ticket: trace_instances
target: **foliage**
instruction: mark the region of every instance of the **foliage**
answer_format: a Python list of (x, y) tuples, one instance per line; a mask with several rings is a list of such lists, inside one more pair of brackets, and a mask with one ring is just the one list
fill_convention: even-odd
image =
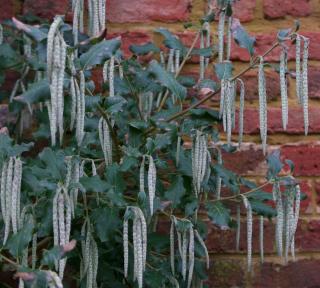
[[(222, 119), (216, 109), (200, 107), (202, 100), (188, 97), (188, 87), (194, 87), (200, 95), (209, 89), (208, 99), (220, 91), (219, 85), (211, 79), (204, 77), (198, 81), (178, 74), (186, 60), (192, 55), (200, 58), (201, 63), (214, 59), (217, 48), (212, 46), (198, 48), (185, 46), (179, 38), (165, 28), (155, 30), (164, 37), (165, 51), (153, 43), (129, 46), (133, 56), (127, 59), (123, 55), (120, 38), (105, 40), (99, 35), (90, 38), (84, 33), (79, 33), (80, 43), (75, 43), (70, 25), (62, 24), (59, 31), (67, 45), (67, 58), (74, 57), (66, 66), (62, 84), (64, 103), (64, 137), (59, 145), (51, 146), (50, 135), (52, 124), (47, 114), (52, 98), (52, 80), (47, 73), (46, 53), (49, 40), (47, 23), (34, 26), (15, 20), (6, 22), (4, 34), (6, 42), (0, 45), (0, 84), (3, 83), (9, 69), (18, 72), (21, 76), (12, 95), (1, 92), (1, 100), (9, 103), (10, 110), (15, 116), (16, 122), (8, 123), (10, 137), (4, 134), (0, 135), (0, 158), (2, 170), (9, 157), (21, 157), (23, 161), (21, 204), (29, 216), (17, 233), (12, 233), (2, 250), (22, 266), (32, 267), (23, 261), (23, 254), (32, 243), (33, 237), (47, 246), (35, 252), (39, 259), (28, 273), (33, 274), (33, 279), (25, 281), (34, 287), (46, 287), (49, 278), (43, 276), (43, 269), (56, 269), (55, 265), (66, 259), (68, 268), (66, 278), (74, 278), (78, 287), (87, 287), (87, 273), (73, 274), (85, 260), (79, 244), (86, 243), (97, 249), (99, 265), (97, 277), (98, 287), (134, 287), (133, 272), (133, 258), (134, 250), (129, 244), (129, 277), (125, 279), (123, 265), (123, 221), (135, 220), (134, 212), (127, 207), (140, 207), (147, 222), (147, 260), (143, 279), (145, 287), (174, 287), (178, 282), (182, 288), (185, 284), (182, 268), (183, 260), (175, 256), (174, 263), (180, 263), (175, 274), (170, 271), (170, 237), (158, 231), (156, 224), (171, 221), (173, 214), (177, 219), (175, 228), (182, 234), (194, 228), (205, 240), (206, 234), (200, 215), (207, 215), (214, 225), (223, 229), (234, 229), (240, 216), (231, 214), (231, 207), (240, 207), (242, 199), (240, 195), (248, 200), (255, 215), (271, 218), (279, 215), (270, 203), (273, 196), (261, 187), (227, 169), (223, 164), (223, 153), (233, 153), (239, 148), (230, 144), (222, 145), (219, 130)], [(66, 189), (72, 202), (75, 191), (80, 194), (75, 199), (70, 239), (77, 239), (78, 245), (66, 258), (62, 259), (64, 246), (53, 242), (53, 224), (54, 203), (57, 192), (61, 187)], [(287, 160), (291, 170), (287, 175), (283, 174), (283, 162), (278, 152), (267, 157), (269, 167), (266, 180), (268, 184), (280, 183), (285, 191), (291, 191), (297, 183), (292, 179), (293, 163)], [(72, 85), (83, 84), (85, 109), (84, 114), (83, 139), (69, 126), (72, 118), (73, 105), (81, 105), (72, 98)], [(252, 59), (252, 70), (257, 63), (254, 57), (254, 40), (237, 21), (230, 32), (239, 46), (247, 49)], [(232, 13), (231, 1), (219, 1), (220, 11), (211, 11), (197, 23), (189, 25), (199, 35), (206, 36), (202, 26), (210, 22), (223, 11), (229, 17)], [(202, 250), (196, 244), (193, 280), (194, 288), (208, 278)], [(236, 79), (230, 59), (213, 65), (218, 80)], [(154, 60), (145, 65), (138, 60), (140, 55), (152, 55), (157, 60), (159, 53), (172, 64)], [(93, 72), (105, 73), (102, 88), (98, 88), (93, 80)], [(202, 162), (196, 163), (198, 142), (206, 148)], [(69, 171), (75, 164), (82, 172), (77, 177)], [(31, 135), (26, 122), (31, 117), (34, 129)], [(202, 164), (206, 173), (200, 178), (196, 172)], [(4, 226), (5, 218), (2, 213), (1, 230)], [(76, 109), (77, 124), (81, 117)], [(91, 233), (88, 239), (83, 229)], [(290, 33), (280, 38), (291, 38)], [(193, 142), (193, 150), (187, 147)], [(155, 196), (151, 194), (153, 184)], [(212, 69), (207, 65), (206, 70)]]

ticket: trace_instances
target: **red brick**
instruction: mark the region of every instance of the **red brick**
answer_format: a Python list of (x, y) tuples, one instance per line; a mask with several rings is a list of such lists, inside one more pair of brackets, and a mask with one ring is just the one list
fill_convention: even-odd
[(112, 32), (106, 37), (109, 39), (119, 36), (121, 36), (121, 48), (124, 53), (124, 56), (127, 57), (131, 56), (132, 54), (129, 49), (130, 45), (137, 45), (146, 44), (146, 43), (151, 41), (151, 37), (150, 36), (147, 32), (140, 30), (136, 30), (138, 31), (130, 31)]
[[(281, 108), (270, 107), (268, 110), (268, 134), (284, 133), (292, 135), (297, 135), (304, 134), (304, 126), (303, 113), (302, 108), (296, 107), (289, 107), (289, 117), (287, 129), (286, 131), (283, 130), (282, 121), (282, 115)], [(244, 115), (244, 134), (260, 134), (259, 125), (259, 113), (258, 108), (245, 108)], [(320, 123), (319, 112), (317, 108), (309, 107), (309, 134), (314, 134), (320, 132)], [(236, 123), (235, 133), (238, 128)]]
[(13, 16), (14, 16), (15, 9), (14, 8), (14, 1), (12, 0), (7, 0), (5, 1), (0, 1), (0, 8), (1, 6), (0, 13), (0, 21), (10, 18)]
[(63, 15), (67, 12), (68, 8), (68, 0), (40, 0), (36, 1), (32, 0), (25, 0), (23, 5), (23, 12), (26, 13), (31, 13), (37, 16), (45, 18), (51, 19), (56, 15)]
[(295, 165), (295, 169), (294, 174), (296, 176), (319, 176), (320, 170), (320, 142), (312, 142), (310, 143), (300, 143), (288, 145), (281, 146), (281, 154), (284, 158), (289, 159), (293, 161)]
[[(234, 229), (222, 230), (209, 222), (208, 223), (207, 227), (208, 231), (206, 242), (208, 251), (216, 253), (235, 252), (236, 240), (236, 230)], [(264, 227), (264, 249), (266, 253), (274, 253), (274, 224), (268, 220), (265, 220)], [(240, 253), (246, 252), (247, 247), (247, 228), (245, 216), (241, 223), (240, 236)], [(253, 226), (253, 253), (259, 253), (259, 219), (254, 217)]]
[(318, 67), (309, 67), (309, 97), (313, 99), (320, 99), (320, 80), (319, 82), (320, 76), (320, 68)]
[[(251, 71), (247, 73), (242, 77), (241, 78), (245, 83), (245, 99), (250, 101), (259, 99), (258, 92), (258, 80), (257, 76), (258, 72), (255, 70), (256, 71)], [(280, 93), (279, 74), (275, 72), (271, 72), (269, 71), (267, 72), (266, 73), (266, 80), (267, 96), (269, 101), (278, 99), (280, 97)]]
[(265, 167), (266, 166), (265, 157), (262, 152), (261, 145), (249, 144), (243, 144), (241, 150), (234, 153), (223, 153), (224, 166), (228, 169), (238, 174), (245, 175), (265, 175), (266, 170)]
[(263, 11), (266, 18), (272, 19), (286, 17), (284, 16), (290, 15), (296, 17), (303, 17), (307, 16), (311, 14), (312, 10), (311, 4), (309, 0), (297, 0), (293, 1), (289, 0), (264, 0), (263, 3)]
[(296, 247), (298, 251), (320, 251), (320, 221), (316, 220), (312, 220), (309, 222), (300, 220), (298, 224), (298, 228), (297, 230), (295, 240), (296, 238)]
[[(275, 42), (277, 38), (276, 32), (272, 33), (264, 33), (252, 34), (249, 30), (250, 35), (254, 36), (256, 38), (255, 49), (255, 55), (261, 55), (267, 51)], [(320, 32), (303, 32), (302, 34), (307, 37), (310, 38), (309, 57), (310, 60), (320, 60)], [(250, 60), (250, 56), (247, 50), (238, 46), (233, 42), (231, 54), (231, 60), (243, 61), (247, 62)], [(275, 62), (279, 62), (280, 48), (278, 47), (265, 57), (265, 61)], [(287, 45), (289, 49), (288, 54), (288, 60), (295, 60), (295, 46), (287, 42)]]
[(254, 18), (254, 14), (256, 6), (256, 0), (243, 0), (241, 1), (237, 1), (235, 2), (233, 7), (234, 17), (239, 19), (242, 22), (248, 22), (253, 20)]
[(184, 21), (188, 20), (189, 14), (191, 7), (191, 0), (165, 0), (161, 1), (155, 0), (133, 0), (129, 2), (125, 0), (112, 0), (107, 2), (107, 17), (108, 21), (117, 23), (136, 22), (145, 22), (156, 21), (169, 22)]
[(221, 288), (234, 287), (245, 287), (246, 280), (245, 277), (245, 269), (246, 265), (244, 259), (240, 259), (238, 258), (234, 259), (230, 257), (227, 257), (223, 259), (217, 259), (213, 257), (211, 261), (210, 269), (208, 272), (208, 277), (209, 275), (208, 281), (205, 281), (206, 287), (210, 287), (214, 288), (217, 287)]
[(320, 260), (311, 259), (309, 260), (302, 260), (288, 263), (288, 265), (282, 265), (271, 263), (265, 263), (255, 269), (254, 278), (254, 284), (250, 287), (260, 288), (281, 287), (285, 288), (286, 287), (298, 288), (307, 287), (319, 287), (319, 278)]

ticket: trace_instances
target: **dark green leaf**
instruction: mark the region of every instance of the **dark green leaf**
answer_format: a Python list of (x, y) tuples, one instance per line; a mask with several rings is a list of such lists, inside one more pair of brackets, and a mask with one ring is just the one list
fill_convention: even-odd
[(250, 36), (237, 19), (233, 19), (232, 30), (232, 34), (235, 41), (240, 47), (247, 49), (249, 53), (252, 56), (254, 54), (254, 50), (255, 38)]
[(173, 182), (165, 193), (165, 195), (166, 199), (172, 201), (172, 205), (174, 208), (178, 206), (180, 204), (181, 200), (185, 193), (184, 183), (183, 182), (183, 178), (179, 175), (180, 176), (176, 176)]
[(164, 43), (168, 48), (182, 51), (182, 55), (183, 55), (185, 51), (185, 47), (177, 36), (171, 33), (171, 32), (164, 28), (160, 28), (155, 30), (155, 32), (157, 32), (161, 34), (165, 37)]
[(56, 246), (48, 250), (46, 250), (43, 254), (42, 260), (41, 261), (41, 265), (44, 265), (50, 267), (48, 268), (53, 268), (57, 262), (58, 261), (62, 258), (63, 254), (64, 254), (60, 246)]
[(116, 52), (119, 48), (121, 44), (121, 42), (119, 38), (113, 38), (115, 39), (108, 40), (104, 40), (98, 44), (97, 44), (93, 46), (85, 53), (80, 56), (80, 63), (82, 68), (87, 69), (94, 67), (94, 66), (103, 64), (106, 60), (111, 58)]
[(131, 52), (137, 55), (145, 55), (151, 52), (158, 53), (160, 52), (160, 49), (153, 44), (152, 42), (148, 42), (148, 43), (141, 45), (131, 45), (129, 48)]
[(24, 249), (28, 247), (28, 245), (32, 238), (33, 227), (33, 223), (34, 222), (30, 221), (26, 223), (25, 223), (22, 229), (18, 231), (18, 233), (11, 236), (8, 241), (6, 245), (7, 250), (8, 249), (12, 256), (17, 257), (21, 256)]
[(161, 84), (169, 89), (174, 95), (180, 99), (184, 99), (186, 96), (187, 91), (185, 87), (184, 87), (175, 79), (173, 75), (168, 72), (160, 65), (159, 65), (157, 61), (153, 60), (150, 64), (149, 67), (149, 71), (153, 74), (154, 74), (156, 78)]
[(221, 203), (223, 202), (213, 202), (215, 203), (210, 202), (206, 204), (206, 207), (209, 218), (211, 219), (213, 223), (221, 227), (222, 228), (227, 228), (229, 227), (230, 217), (230, 211)]
[(97, 176), (87, 177), (85, 176), (80, 179), (80, 182), (81, 184), (84, 188), (86, 192), (92, 192), (101, 193), (105, 192), (109, 189), (111, 188), (110, 184), (100, 178), (99, 175), (95, 175)]
[(220, 80), (224, 79), (228, 79), (232, 77), (232, 73), (233, 67), (232, 63), (228, 62), (223, 62), (225, 63), (218, 63), (214, 65), (215, 67), (215, 72), (217, 76)]
[(41, 102), (43, 102), (46, 100), (50, 99), (50, 88), (49, 83), (47, 79), (44, 79), (31, 85), (28, 88), (23, 94), (21, 94), (17, 100), (30, 104)]

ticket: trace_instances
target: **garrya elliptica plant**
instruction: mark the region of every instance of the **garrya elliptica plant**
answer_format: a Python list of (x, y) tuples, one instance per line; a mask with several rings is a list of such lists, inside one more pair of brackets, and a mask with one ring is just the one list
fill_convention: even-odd
[[(305, 131), (308, 132), (308, 54), (309, 40), (298, 33), (299, 25), (295, 23), (294, 28), (281, 30), (272, 46), (261, 55), (256, 55), (254, 49), (255, 39), (248, 34), (232, 13), (232, 0), (222, 0), (209, 4), (207, 14), (197, 23), (188, 23), (185, 27), (195, 32), (195, 37), (190, 47), (186, 47), (179, 38), (163, 27), (156, 30), (164, 39), (161, 49), (153, 43), (129, 46), (133, 56), (126, 58), (121, 50), (121, 38), (105, 39), (105, 1), (72, 0), (73, 24), (65, 23), (63, 15), (56, 16), (50, 25), (35, 17), (28, 16), (3, 22), (0, 31), (0, 85), (9, 69), (21, 75), (10, 92), (1, 91), (3, 103), (8, 103), (15, 120), (8, 123), (7, 129), (1, 129), (0, 142), (1, 184), (1, 259), (16, 270), (20, 287), (63, 287), (63, 283), (76, 282), (75, 287), (205, 287), (211, 259), (205, 241), (207, 233), (203, 215), (207, 215), (214, 225), (227, 229), (236, 228), (235, 250), (240, 250), (241, 221), (247, 223), (247, 239), (248, 273), (252, 272), (254, 262), (252, 260), (253, 222), (259, 223), (260, 259), (264, 261), (264, 224), (267, 219), (274, 222), (275, 236), (275, 252), (287, 263), (290, 254), (295, 257), (295, 236), (299, 215), (300, 200), (303, 196), (298, 183), (293, 177), (293, 164), (289, 159), (284, 162), (277, 150), (267, 155), (268, 170), (265, 183), (259, 186), (223, 167), (223, 155), (241, 149), (243, 138), (246, 84), (241, 78), (248, 70), (258, 70), (259, 120), (263, 153), (267, 153), (267, 96), (265, 70), (268, 65), (267, 56), (277, 48), (279, 52), (279, 65), (275, 68), (279, 73), (283, 127), (288, 127), (287, 77), (296, 76), (297, 99), (303, 108)], [(233, 73), (232, 48), (236, 45), (246, 48), (251, 57), (250, 65), (237, 74)], [(195, 55), (199, 60), (199, 78), (194, 79), (181, 73), (186, 62)], [(289, 50), (296, 48), (296, 71), (291, 71), (287, 65)], [(219, 94), (219, 107), (203, 108), (202, 104)], [(166, 234), (159, 233), (158, 223), (170, 225)], [(102, 82), (101, 88), (93, 78), (93, 73), (100, 74)], [(193, 87), (199, 95), (191, 98), (186, 90)], [(155, 57), (147, 63), (140, 61), (146, 55)], [(234, 127), (238, 127), (238, 143), (234, 142)], [(225, 139), (219, 136), (220, 125), (226, 134)], [(216, 80), (207, 77), (209, 71), (214, 71)], [(273, 186), (273, 193), (263, 191), (269, 185)], [(291, 167), (287, 174), (284, 165)], [(247, 212), (241, 214), (241, 207)]]

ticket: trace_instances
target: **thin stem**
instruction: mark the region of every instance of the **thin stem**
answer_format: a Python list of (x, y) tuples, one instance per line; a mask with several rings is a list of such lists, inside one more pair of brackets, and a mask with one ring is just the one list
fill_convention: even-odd
[[(194, 48), (199, 38), (201, 31), (202, 30), (199, 30), (196, 35), (193, 42), (190, 47), (185, 56), (181, 64), (175, 74), (175, 77), (178, 77), (182, 70), (186, 62), (190, 56), (192, 51)], [(159, 112), (163, 107), (169, 95), (169, 90), (167, 90), (162, 100), (161, 101), (160, 105), (157, 111)]]
[(219, 199), (209, 200), (207, 201), (210, 202), (227, 201), (235, 199), (241, 197), (243, 195), (248, 195), (252, 193), (256, 192), (268, 185), (273, 183), (272, 179), (271, 181), (270, 179), (269, 181), (265, 183), (260, 186), (243, 193), (241, 193), (231, 196), (227, 197), (223, 197)]
[(7, 257), (2, 254), (0, 254), (0, 259), (2, 259), (8, 263), (16, 267), (20, 266), (15, 262), (14, 261)]

